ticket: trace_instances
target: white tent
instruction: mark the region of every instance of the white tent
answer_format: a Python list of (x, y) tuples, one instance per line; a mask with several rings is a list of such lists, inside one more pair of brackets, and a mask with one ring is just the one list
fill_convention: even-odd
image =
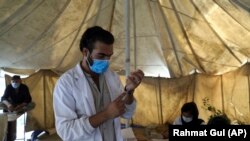
[[(221, 74), (238, 68), (247, 62), (249, 55), (249, 32), (250, 28), (249, 7), (249, 1), (245, 0), (236, 1), (234, 0), (168, 0), (138, 0), (130, 2), (130, 11), (131, 63), (131, 67), (141, 68), (150, 76), (156, 76), (169, 77), (169, 71), (172, 77), (184, 76), (196, 71), (208, 74)], [(50, 1), (38, 0), (1, 0), (0, 5), (1, 12), (0, 13), (0, 67), (14, 71), (17, 69), (29, 69), (33, 70), (46, 69), (51, 69), (58, 72), (63, 72), (71, 67), (78, 62), (81, 57), (79, 49), (79, 39), (87, 27), (94, 25), (99, 25), (111, 31), (116, 36), (115, 49), (115, 53), (112, 59), (112, 68), (119, 71), (124, 68), (125, 29), (124, 22), (124, 0), (54, 0)], [(245, 5), (245, 9), (240, 6)]]
[[(199, 104), (202, 118), (206, 118), (210, 115), (202, 109), (202, 99), (207, 96), (217, 108), (229, 114), (232, 118), (236, 118), (234, 113), (239, 113), (244, 121), (248, 121), (250, 116), (249, 79), (248, 65), (242, 66), (248, 62), (250, 55), (250, 0), (130, 0), (130, 32), (131, 46), (130, 50), (131, 58), (131, 69), (141, 68), (148, 76), (135, 94), (139, 103), (133, 122), (143, 125), (153, 124), (161, 124), (165, 122), (171, 122), (180, 112), (175, 110), (180, 108), (184, 102), (193, 100)], [(37, 96), (37, 90), (46, 99), (47, 92), (40, 88), (49, 86), (51, 95), (56, 78), (51, 81), (43, 71), (50, 70), (59, 74), (64, 72), (80, 61), (81, 55), (79, 48), (79, 41), (83, 32), (90, 26), (98, 25), (112, 32), (115, 36), (114, 53), (112, 60), (112, 69), (124, 75), (125, 41), (124, 8), (124, 0), (6, 0), (0, 0), (0, 67), (6, 71), (23, 74), (31, 74), (36, 71), (42, 70), (32, 76), (43, 74), (43, 80), (37, 86), (27, 78), (27, 82), (33, 90), (33, 97)], [(45, 119), (38, 120), (43, 128), (48, 127), (43, 125)], [(147, 117), (144, 121), (140, 120), (141, 116)], [(38, 103), (42, 99), (36, 99)], [(165, 77), (172, 77), (166, 80)], [(154, 115), (159, 115), (156, 119)], [(53, 126), (52, 121), (49, 126)]]

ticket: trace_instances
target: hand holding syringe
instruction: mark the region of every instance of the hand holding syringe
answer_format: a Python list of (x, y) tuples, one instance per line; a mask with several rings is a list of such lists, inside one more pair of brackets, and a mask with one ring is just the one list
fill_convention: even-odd
[(130, 96), (138, 86), (139, 86), (141, 82), (144, 77), (144, 75), (143, 71), (138, 69), (138, 70), (131, 72), (129, 76), (127, 77), (126, 84), (124, 90), (127, 95), (124, 96), (122, 100), (127, 101), (128, 99), (128, 104), (129, 102), (130, 104), (129, 99), (131, 100), (131, 98), (126, 99), (128, 98), (126, 97), (132, 97), (134, 96)]

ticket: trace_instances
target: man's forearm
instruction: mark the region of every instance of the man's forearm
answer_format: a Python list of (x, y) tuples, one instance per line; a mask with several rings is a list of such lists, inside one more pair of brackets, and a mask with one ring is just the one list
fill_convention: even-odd
[(129, 93), (128, 96), (126, 103), (128, 105), (132, 104), (134, 100), (133, 91), (130, 95)]
[(5, 100), (3, 100), (3, 102), (7, 107), (11, 106), (11, 103), (9, 101)]
[(26, 102), (22, 102), (24, 103), (20, 104), (20, 107), (26, 106), (28, 104)]
[(127, 99), (125, 103), (128, 105), (132, 104), (134, 100), (134, 95), (133, 97), (134, 90), (127, 90), (126, 85), (124, 89), (127, 94)]
[(19, 110), (23, 108), (23, 107), (27, 105), (27, 103), (23, 102), (25, 103), (22, 103), (16, 106), (15, 109), (15, 110)]
[(102, 111), (98, 113), (97, 114), (90, 117), (89, 120), (90, 124), (95, 128), (99, 126), (103, 123), (110, 119), (106, 113), (105, 111)]

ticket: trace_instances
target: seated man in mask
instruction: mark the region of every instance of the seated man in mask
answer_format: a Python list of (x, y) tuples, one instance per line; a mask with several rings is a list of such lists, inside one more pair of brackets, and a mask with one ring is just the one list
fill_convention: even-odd
[[(1, 99), (3, 101), (1, 102), (0, 103), (0, 108), (4, 109), (4, 112), (8, 112), (16, 114), (22, 114), (34, 108), (35, 106), (35, 104), (31, 102), (32, 100), (28, 87), (24, 84), (23, 85), (20, 76), (16, 75), (14, 75), (11, 80), (11, 84), (8, 85), (5, 90), (4, 94)], [(8, 122), (8, 129), (7, 134), (6, 141), (12, 141), (16, 139), (16, 120), (14, 120), (15, 118)]]
[(4, 107), (5, 112), (10, 111), (8, 112), (13, 112), (22, 113), (31, 109), (34, 108), (34, 103), (31, 103), (32, 99), (28, 88), (24, 83), (23, 85), (20, 76), (16, 75), (14, 75), (11, 80), (11, 84), (9, 84), (6, 88), (1, 100), (2, 100), (2, 107)]

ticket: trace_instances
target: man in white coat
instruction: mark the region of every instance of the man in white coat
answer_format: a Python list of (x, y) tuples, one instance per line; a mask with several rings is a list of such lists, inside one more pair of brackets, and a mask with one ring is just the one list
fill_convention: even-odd
[(120, 122), (119, 117), (127, 118), (131, 118), (136, 107), (136, 103), (133, 94), (134, 90), (138, 87), (144, 76), (144, 73), (140, 70), (133, 71), (126, 81), (125, 87), (122, 85), (118, 75), (109, 69), (109, 60), (113, 53), (113, 48), (114, 38), (111, 33), (97, 26), (86, 29), (80, 42), (80, 47), (83, 57), (82, 61), (73, 68), (62, 75), (59, 79), (54, 90), (54, 97), (53, 101), (56, 123), (56, 129), (59, 136), (65, 141), (122, 141)]

